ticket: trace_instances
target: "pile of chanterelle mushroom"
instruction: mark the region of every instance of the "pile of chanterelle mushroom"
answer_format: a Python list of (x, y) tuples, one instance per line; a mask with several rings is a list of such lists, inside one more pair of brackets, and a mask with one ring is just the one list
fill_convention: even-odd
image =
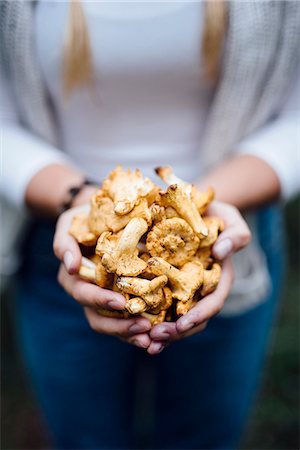
[(194, 186), (176, 177), (170, 167), (157, 168), (156, 173), (168, 186), (164, 191), (148, 178), (143, 177), (140, 171), (123, 170), (119, 165), (104, 181), (101, 188), (91, 197), (90, 213), (75, 215), (69, 233), (80, 243), (84, 257), (79, 271), (80, 276), (105, 288), (122, 293), (126, 300), (125, 311), (111, 311), (100, 308), (98, 313), (112, 317), (128, 317), (132, 315), (141, 315), (149, 319), (153, 325), (165, 320), (172, 321), (186, 313), (200, 300), (215, 289), (221, 276), (221, 266), (212, 256), (211, 249), (219, 234), (223, 229), (223, 221), (217, 217), (202, 216), (215, 195), (212, 189), (204, 193), (199, 192)]

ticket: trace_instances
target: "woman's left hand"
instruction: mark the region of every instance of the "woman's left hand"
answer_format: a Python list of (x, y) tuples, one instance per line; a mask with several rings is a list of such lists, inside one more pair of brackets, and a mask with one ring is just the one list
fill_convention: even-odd
[(187, 337), (204, 330), (208, 320), (220, 312), (228, 296), (229, 296), (233, 281), (233, 270), (230, 256), (247, 245), (250, 241), (251, 237), (251, 233), (245, 221), (238, 210), (235, 207), (219, 201), (214, 201), (207, 210), (207, 215), (215, 215), (220, 217), (224, 220), (225, 229), (219, 236), (213, 247), (213, 254), (216, 259), (223, 260), (221, 279), (216, 290), (204, 298), (185, 315), (178, 319), (177, 322), (165, 322), (156, 326), (151, 330), (150, 334), (152, 341), (148, 349), (148, 353), (153, 355), (162, 351), (166, 345), (173, 341)]
[(165, 346), (174, 341), (187, 337), (204, 330), (208, 320), (220, 312), (230, 292), (233, 280), (233, 271), (231, 261), (229, 257), (224, 263), (222, 269), (222, 273), (220, 281), (215, 291), (207, 296), (197, 303), (188, 313), (181, 317), (175, 322), (167, 322), (154, 326), (151, 331), (150, 334), (152, 341), (147, 350), (149, 354), (153, 355), (161, 352)]

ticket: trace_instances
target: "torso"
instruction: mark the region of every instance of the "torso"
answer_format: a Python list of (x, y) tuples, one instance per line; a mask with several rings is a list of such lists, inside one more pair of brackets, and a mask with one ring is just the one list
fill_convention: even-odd
[(82, 2), (89, 28), (95, 72), (95, 82), (93, 88), (82, 88), (73, 93), (70, 99), (65, 101), (62, 88), (61, 73), (64, 35), (68, 18), (69, 2), (50, 2), (42, 0), (38, 3), (36, 15), (36, 29), (38, 56), (44, 78), (57, 112), (62, 134), (63, 150), (70, 154), (75, 162), (92, 177), (101, 180), (117, 163), (129, 167), (140, 167), (145, 174), (153, 176), (153, 166), (172, 164), (179, 176), (192, 180), (201, 174), (201, 138), (208, 108), (211, 101), (212, 91), (201, 70), (201, 42), (203, 11), (203, 2)]

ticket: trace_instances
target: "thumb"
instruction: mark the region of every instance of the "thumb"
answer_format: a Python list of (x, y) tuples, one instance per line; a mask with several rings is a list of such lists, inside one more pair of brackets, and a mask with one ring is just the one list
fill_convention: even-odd
[(231, 226), (221, 233), (214, 245), (212, 251), (214, 257), (220, 260), (222, 260), (245, 247), (249, 243), (251, 238), (251, 234), (249, 229), (246, 224), (240, 224)]
[(56, 256), (59, 260), (63, 262), (69, 274), (74, 274), (78, 272), (80, 266), (81, 260), (82, 255), (81, 254), (80, 248), (76, 240), (70, 235), (68, 231), (70, 226), (72, 215), (69, 214), (70, 210), (66, 213), (62, 214), (58, 220), (54, 237), (53, 244), (53, 249)]

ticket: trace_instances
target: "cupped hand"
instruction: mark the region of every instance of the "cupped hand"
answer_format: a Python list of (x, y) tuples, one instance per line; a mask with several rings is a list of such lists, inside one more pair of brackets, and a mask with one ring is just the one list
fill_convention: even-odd
[(175, 322), (167, 322), (154, 326), (149, 334), (153, 340), (147, 350), (149, 354), (156, 354), (163, 350), (163, 348), (172, 342), (195, 334), (204, 330), (209, 320), (221, 311), (230, 292), (234, 277), (231, 260), (228, 258), (223, 265), (220, 281), (215, 291), (205, 297), (194, 306), (188, 313), (181, 317)]
[(217, 216), (223, 219), (224, 223), (224, 231), (219, 236), (212, 249), (214, 257), (219, 260), (223, 260), (234, 253), (235, 253), (248, 245), (251, 239), (251, 232), (246, 222), (237, 208), (232, 205), (219, 201), (213, 201), (207, 210), (206, 214), (209, 216)]
[(151, 340), (148, 333), (151, 327), (150, 323), (147, 319), (140, 317), (126, 319), (110, 318), (102, 316), (97, 313), (97, 307), (108, 309), (122, 310), (125, 305), (125, 298), (120, 294), (110, 290), (104, 289), (83, 280), (77, 275), (81, 261), (81, 254), (79, 246), (75, 239), (68, 232), (73, 216), (80, 213), (88, 211), (88, 205), (84, 205), (79, 207), (73, 208), (61, 214), (57, 222), (53, 245), (54, 252), (57, 257), (62, 263), (59, 270), (58, 276), (58, 280), (61, 285), (66, 291), (70, 295), (84, 308), (85, 315), (91, 327), (95, 332), (107, 334), (117, 337), (131, 344), (144, 348), (148, 348), (151, 342)]
[(233, 206), (223, 202), (217, 201), (213, 201), (207, 210), (207, 216), (217, 216), (223, 219), (224, 223), (224, 230), (219, 236), (212, 249), (213, 256), (217, 259), (223, 262), (221, 279), (216, 290), (204, 298), (184, 316), (180, 318), (174, 323), (165, 322), (154, 327), (151, 331), (150, 335), (153, 341), (147, 351), (151, 354), (156, 354), (163, 350), (166, 345), (170, 342), (190, 336), (205, 329), (208, 320), (220, 312), (230, 292), (233, 281), (233, 268), (229, 256), (245, 247), (251, 241), (251, 233), (247, 224), (238, 209)]

